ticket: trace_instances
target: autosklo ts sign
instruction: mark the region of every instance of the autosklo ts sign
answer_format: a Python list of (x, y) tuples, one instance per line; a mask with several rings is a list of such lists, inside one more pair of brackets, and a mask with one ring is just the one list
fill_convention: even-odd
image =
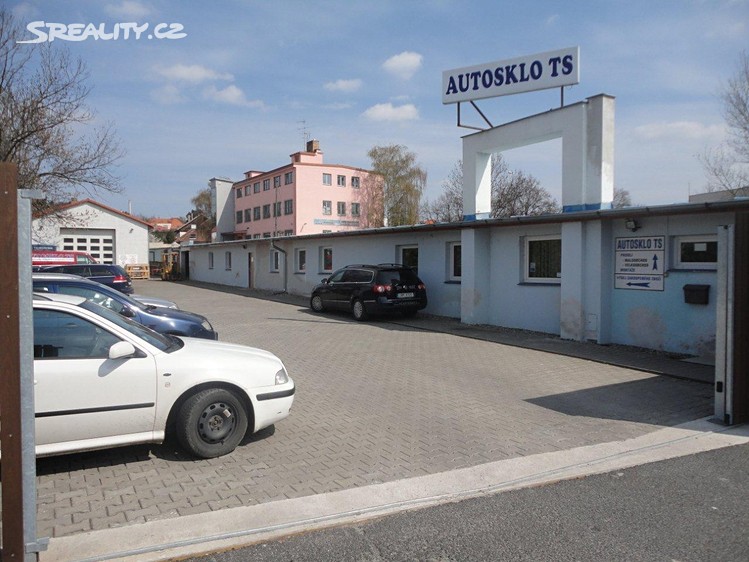
[(443, 104), (447, 104), (565, 86), (579, 83), (579, 46), (511, 59), (444, 71), (442, 80)]

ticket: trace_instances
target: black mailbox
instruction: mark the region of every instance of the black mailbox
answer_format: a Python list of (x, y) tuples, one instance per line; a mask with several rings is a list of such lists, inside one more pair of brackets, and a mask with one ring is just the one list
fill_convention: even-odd
[(690, 304), (709, 304), (709, 293), (710, 285), (693, 284), (689, 284), (683, 286), (684, 294), (684, 302)]

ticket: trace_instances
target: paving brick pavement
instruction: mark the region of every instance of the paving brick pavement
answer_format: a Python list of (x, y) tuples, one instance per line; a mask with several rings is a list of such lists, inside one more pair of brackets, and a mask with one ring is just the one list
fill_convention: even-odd
[[(650, 373), (578, 357), (566, 356), (516, 346), (526, 339), (561, 347), (553, 338), (489, 329), (475, 334), (448, 320), (423, 317), (408, 322), (380, 320), (359, 324), (346, 315), (317, 315), (305, 308), (306, 299), (191, 284), (136, 280), (136, 292), (174, 300), (183, 308), (207, 315), (219, 332), (219, 339), (269, 349), (283, 359), (298, 388), (290, 418), (250, 438), (229, 456), (207, 460), (193, 460), (171, 445), (138, 446), (37, 460), (39, 536), (59, 536), (305, 496), (446, 471), (521, 456), (626, 439), (711, 414), (713, 389), (708, 384)], [(625, 350), (611, 350), (625, 358), (661, 365), (655, 371), (691, 369), (665, 357)], [(513, 345), (498, 343), (502, 338), (517, 338)]]

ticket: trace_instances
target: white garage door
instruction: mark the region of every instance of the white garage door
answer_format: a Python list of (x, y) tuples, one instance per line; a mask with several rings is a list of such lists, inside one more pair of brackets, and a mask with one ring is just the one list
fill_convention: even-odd
[(62, 250), (77, 251), (87, 252), (100, 263), (105, 263), (109, 264), (114, 263), (114, 234), (110, 231), (99, 231), (94, 233), (82, 231), (74, 232), (62, 233), (63, 245)]

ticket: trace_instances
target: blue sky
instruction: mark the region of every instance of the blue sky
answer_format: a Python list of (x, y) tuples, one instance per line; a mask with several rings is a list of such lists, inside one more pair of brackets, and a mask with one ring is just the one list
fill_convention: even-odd
[[(749, 49), (749, 0), (509, 1), (249, 1), (182, 2), (175, 0), (121, 0), (31, 1), (7, 3), (24, 27), (30, 22), (100, 24), (110, 33), (118, 23), (136, 22), (150, 26), (140, 39), (53, 41), (52, 46), (64, 46), (88, 64), (92, 92), (88, 100), (99, 120), (113, 122), (127, 154), (117, 171), (123, 178), (124, 193), (97, 197), (103, 203), (144, 216), (184, 216), (191, 208), (190, 199), (215, 176), (240, 180), (246, 170), (269, 170), (289, 163), (289, 155), (304, 148), (304, 134), (319, 140), (326, 162), (369, 167), (368, 150), (375, 145), (400, 144), (413, 151), (428, 174), (426, 198), (436, 199), (448, 174), (461, 157), (461, 137), (472, 131), (456, 127), (456, 107), (441, 104), (441, 78), (444, 70), (570, 47), (580, 46), (580, 83), (564, 90), (567, 104), (601, 93), (616, 96), (615, 186), (629, 191), (635, 203), (645, 205), (685, 202), (690, 193), (702, 191), (707, 181), (696, 156), (724, 140), (726, 132), (717, 93), (735, 72), (740, 52)], [(560, 201), (561, 143), (554, 141), (505, 153), (510, 166), (532, 174)], [(479, 107), (495, 125), (559, 106), (558, 89), (478, 101)], [(145, 35), (161, 23), (182, 25), (185, 38), (149, 40)], [(465, 108), (462, 121), (479, 126), (482, 120)], [(35, 38), (28, 30), (22, 40)]]

